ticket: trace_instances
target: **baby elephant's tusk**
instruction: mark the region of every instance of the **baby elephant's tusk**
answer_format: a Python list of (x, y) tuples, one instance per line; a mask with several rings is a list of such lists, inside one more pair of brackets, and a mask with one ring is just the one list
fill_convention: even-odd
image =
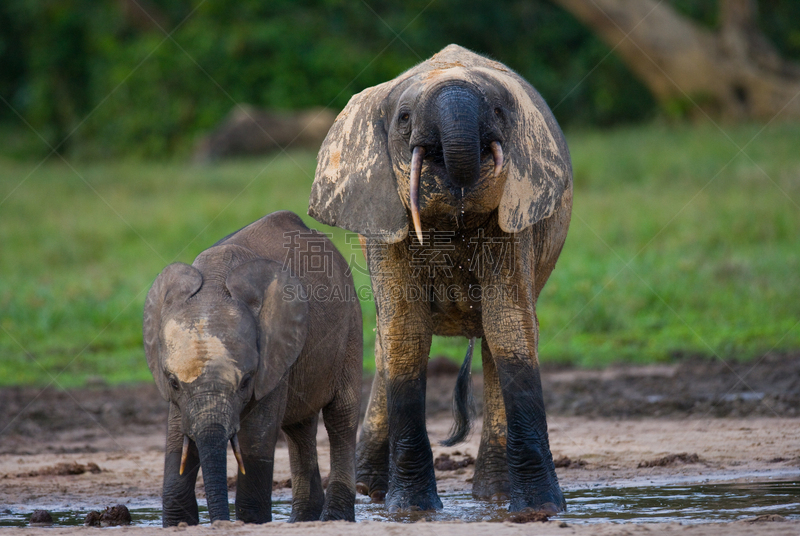
[(183, 475), (185, 468), (186, 463), (188, 454), (189, 442), (189, 437), (185, 435), (184, 436), (182, 450), (180, 465), (179, 470), (179, 475)]
[(425, 155), (425, 148), (420, 146), (416, 146), (413, 151), (412, 155), (410, 181), (410, 205), (413, 224), (418, 239), (421, 245), (423, 240), (419, 210), (419, 184), (423, 159)]
[(243, 476), (245, 473), (246, 475), (239, 444), (238, 437), (235, 433), (231, 438), (231, 444), (236, 461), (237, 461), (239, 470)]
[(495, 166), (494, 167), (494, 178), (498, 177), (502, 169), (504, 161), (504, 157), (502, 147), (498, 141), (493, 141), (490, 146), (493, 156)]

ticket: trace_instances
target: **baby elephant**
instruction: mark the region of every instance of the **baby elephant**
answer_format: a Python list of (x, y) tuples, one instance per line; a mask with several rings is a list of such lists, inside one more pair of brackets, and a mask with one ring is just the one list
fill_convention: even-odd
[[(196, 258), (192, 266), (177, 262), (166, 267), (153, 284), (145, 302), (143, 335), (148, 364), (162, 396), (170, 402), (163, 487), (163, 525), (198, 524), (198, 507), (194, 492), (198, 468), (202, 467), (210, 520), (229, 520), (226, 466), (229, 440), (239, 465), (235, 505), (236, 519), (251, 523), (271, 522), (271, 499), (275, 445), (280, 427), (286, 434), (290, 454), (293, 500), (291, 521), (344, 519), (354, 521), (355, 483), (354, 478), (355, 442), (360, 403), (362, 364), (362, 317), (347, 263), (325, 236), (307, 228), (296, 214), (287, 211), (272, 213), (218, 242)], [(321, 409), (330, 440), (331, 469), (327, 493), (323, 492), (317, 460), (316, 439), (318, 416)]]

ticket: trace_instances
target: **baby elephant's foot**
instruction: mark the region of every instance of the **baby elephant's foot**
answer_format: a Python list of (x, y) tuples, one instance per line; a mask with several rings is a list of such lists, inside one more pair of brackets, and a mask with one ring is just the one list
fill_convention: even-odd
[(351, 487), (341, 482), (330, 482), (326, 491), (326, 498), (321, 517), (321, 521), (326, 521), (341, 520), (355, 522), (355, 494)]

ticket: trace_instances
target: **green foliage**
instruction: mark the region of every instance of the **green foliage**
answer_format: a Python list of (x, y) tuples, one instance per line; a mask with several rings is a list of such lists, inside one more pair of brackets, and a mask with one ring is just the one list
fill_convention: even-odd
[[(797, 151), (800, 126), (775, 124), (765, 127), (754, 125), (725, 129), (656, 126), (568, 133), (575, 174), (575, 204), (567, 244), (538, 304), (541, 360), (603, 366), (618, 361), (653, 362), (688, 353), (747, 359), (773, 349), (787, 350), (800, 348), (800, 234), (800, 155)], [(111, 382), (150, 381), (141, 343), (142, 306), (149, 287), (162, 268), (173, 261), (191, 262), (197, 254), (227, 234), (272, 211), (286, 208), (305, 215), (315, 162), (313, 154), (300, 152), (201, 168), (172, 163), (79, 163), (73, 167), (54, 161), (41, 164), (0, 159), (0, 275), (0, 383), (73, 386), (99, 375)], [(335, 243), (354, 267), (356, 287), (370, 289), (359, 246), (341, 230), (323, 227), (304, 215), (307, 224), (331, 233)], [(371, 370), (376, 311), (367, 291), (364, 300), (365, 367)], [(431, 354), (462, 360), (467, 345), (464, 338), (435, 338)]]
[[(266, 2), (251, 0), (229, 3), (171, 0), (144, 2), (92, 2), (88, 0), (8, 0), (0, 4), (0, 96), (42, 135), (50, 146), (83, 157), (186, 155), (196, 136), (217, 124), (238, 102), (285, 110), (321, 105), (341, 109), (353, 93), (389, 79), (453, 42), (500, 59), (529, 79), (541, 91), (563, 124), (609, 124), (640, 120), (654, 114), (654, 100), (602, 43), (567, 13), (547, 2), (456, 0), (357, 3), (316, 0)], [(0, 119), (21, 127), (21, 121), (8, 106), (0, 106)], [(51, 148), (38, 143), (28, 149), (44, 156)]]
[[(25, 129), (15, 110), (46, 139), (1, 154), (44, 156), (54, 146), (75, 156), (108, 158), (122, 155), (185, 156), (198, 135), (215, 126), (238, 102), (286, 110), (320, 105), (341, 109), (352, 94), (391, 78), (453, 42), (498, 59), (520, 72), (542, 93), (562, 125), (609, 125), (641, 121), (657, 114), (654, 99), (605, 44), (564, 10), (546, 1), (429, 0), (350, 2), (328, 0), (209, 2), (197, 0), (157, 0), (130, 2), (96, 2), (89, 0), (6, 0), (0, 4), (0, 95), (9, 106), (0, 105), (0, 121)], [(800, 3), (761, 0), (760, 24), (782, 53), (800, 58), (800, 31), (793, 22), (800, 17)], [(711, 29), (717, 25), (717, 1), (671, 0), (673, 7)]]

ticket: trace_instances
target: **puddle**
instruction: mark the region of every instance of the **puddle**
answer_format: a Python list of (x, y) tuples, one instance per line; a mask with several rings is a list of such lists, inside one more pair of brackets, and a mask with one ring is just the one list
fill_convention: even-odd
[[(629, 487), (600, 487), (565, 491), (569, 511), (552, 519), (576, 523), (624, 522), (644, 523), (671, 522), (696, 523), (726, 522), (764, 514), (777, 514), (792, 519), (800, 519), (800, 480), (771, 480), (758, 482)], [(400, 522), (461, 520), (466, 522), (487, 521), (505, 521), (510, 517), (506, 503), (494, 503), (474, 501), (469, 494), (441, 495), (444, 509), (436, 512), (389, 514), (382, 504), (360, 503), (356, 505), (356, 516), (359, 521), (385, 521)], [(129, 509), (135, 526), (161, 526), (160, 508), (133, 508)], [(56, 526), (81, 526), (89, 509), (65, 511), (50, 510)], [(0, 510), (0, 527), (27, 526), (31, 511)], [(292, 507), (289, 500), (273, 502), (273, 521), (287, 521)], [(200, 523), (209, 523), (207, 511), (200, 507)]]

